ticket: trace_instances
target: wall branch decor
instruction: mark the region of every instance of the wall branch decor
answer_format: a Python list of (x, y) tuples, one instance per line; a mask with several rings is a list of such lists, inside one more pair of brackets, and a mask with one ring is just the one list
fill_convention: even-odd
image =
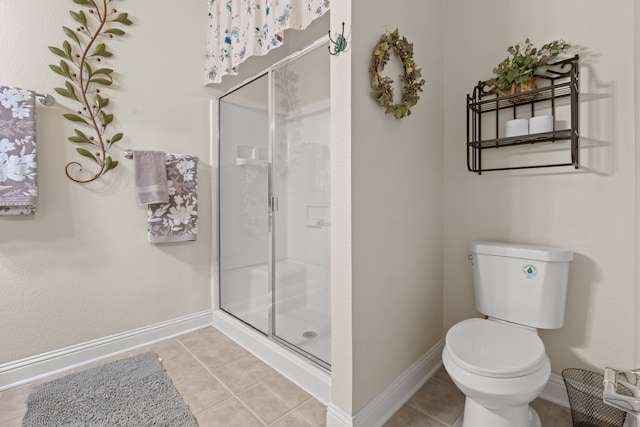
[[(106, 109), (110, 101), (100, 90), (100, 86), (110, 86), (113, 82), (112, 74), (114, 70), (103, 66), (104, 58), (110, 58), (113, 54), (103, 41), (126, 33), (115, 25), (132, 25), (127, 13), (121, 13), (111, 7), (112, 0), (72, 0), (76, 4), (88, 8), (87, 14), (83, 9), (77, 12), (70, 11), (71, 17), (80, 25), (74, 30), (63, 26), (63, 30), (69, 40), (64, 41), (61, 48), (49, 46), (49, 50), (61, 58), (59, 65), (50, 65), (51, 70), (67, 79), (63, 88), (54, 88), (57, 93), (80, 104), (80, 109), (75, 113), (69, 113), (62, 115), (67, 119), (90, 129), (87, 133), (79, 129), (74, 129), (75, 135), (68, 138), (72, 143), (79, 145), (76, 149), (77, 153), (97, 164), (99, 170), (86, 179), (79, 177), (85, 167), (78, 161), (72, 161), (66, 165), (65, 172), (68, 178), (77, 183), (86, 183), (94, 181), (119, 164), (107, 154), (113, 144), (122, 139), (123, 133), (113, 133), (108, 137), (107, 128), (114, 118), (113, 114), (109, 114)], [(71, 169), (76, 169), (79, 175), (72, 176)]]

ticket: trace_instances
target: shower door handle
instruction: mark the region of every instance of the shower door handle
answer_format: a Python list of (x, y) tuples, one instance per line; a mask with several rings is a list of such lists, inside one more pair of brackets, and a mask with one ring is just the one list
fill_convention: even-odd
[(272, 195), (269, 199), (269, 211), (272, 213), (276, 213), (274, 212), (278, 211), (278, 199), (277, 197)]

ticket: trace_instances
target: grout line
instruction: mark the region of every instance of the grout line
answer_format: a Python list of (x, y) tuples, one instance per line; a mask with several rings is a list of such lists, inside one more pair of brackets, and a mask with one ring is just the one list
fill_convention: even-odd
[(464, 413), (464, 409), (461, 414), (460, 414), (456, 420), (452, 426), (451, 424), (451, 427), (455, 426), (459, 423), (458, 422), (462, 420)]
[[(176, 339), (181, 346), (208, 372), (231, 394), (231, 396), (241, 403), (263, 426), (268, 427), (268, 425), (234, 392), (218, 377), (185, 345), (180, 341), (180, 337), (176, 337)], [(230, 399), (226, 399), (211, 407), (212, 408), (216, 407)], [(260, 381), (257, 385), (264, 381)], [(235, 361), (228, 364), (234, 363)], [(241, 358), (236, 360), (243, 359)], [(206, 410), (211, 408), (207, 408)]]
[[(451, 427), (456, 424), (451, 425), (435, 416), (427, 412), (408, 403), (406, 403), (405, 406), (408, 406), (417, 411), (433, 419), (446, 426)], [(457, 421), (459, 417), (455, 419)]]
[(311, 396), (306, 400), (297, 406), (293, 408), (275, 420), (270, 424), (268, 425), (272, 426), (284, 418), (288, 416), (301, 407), (311, 401), (315, 397)]

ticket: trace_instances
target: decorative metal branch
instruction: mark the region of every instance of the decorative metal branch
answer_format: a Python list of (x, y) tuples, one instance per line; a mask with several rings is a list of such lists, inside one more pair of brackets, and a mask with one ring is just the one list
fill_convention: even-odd
[(89, 149), (79, 147), (75, 150), (81, 155), (90, 159), (98, 165), (99, 169), (93, 176), (87, 179), (72, 176), (69, 169), (74, 166), (79, 168), (79, 173), (83, 172), (83, 165), (77, 161), (69, 162), (64, 169), (68, 178), (77, 183), (88, 183), (97, 179), (119, 164), (106, 154), (113, 144), (122, 139), (123, 133), (114, 133), (109, 139), (105, 131), (114, 118), (113, 114), (109, 114), (105, 109), (109, 104), (109, 98), (102, 96), (98, 86), (111, 86), (113, 69), (101, 67), (103, 59), (114, 55), (100, 39), (124, 35), (125, 31), (114, 27), (114, 24), (132, 25), (127, 13), (120, 13), (115, 9), (110, 8), (112, 0), (72, 0), (76, 4), (89, 8), (88, 15), (82, 10), (78, 12), (70, 11), (71, 17), (81, 25), (74, 30), (63, 26), (63, 31), (73, 43), (65, 40), (60, 48), (49, 46), (50, 51), (62, 58), (59, 65), (50, 65), (51, 70), (67, 79), (64, 88), (54, 88), (57, 93), (80, 103), (81, 107), (77, 114), (69, 113), (63, 115), (67, 120), (91, 127), (90, 136), (78, 129), (74, 129), (75, 135), (68, 138), (72, 143), (88, 146)]

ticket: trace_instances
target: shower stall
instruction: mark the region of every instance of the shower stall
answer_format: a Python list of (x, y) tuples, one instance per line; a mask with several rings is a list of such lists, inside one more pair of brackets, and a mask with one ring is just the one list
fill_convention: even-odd
[(330, 370), (330, 238), (329, 65), (328, 42), (323, 39), (277, 63), (263, 73), (226, 93), (219, 100), (219, 288), (219, 308), (280, 345), (301, 354), (323, 368)]

